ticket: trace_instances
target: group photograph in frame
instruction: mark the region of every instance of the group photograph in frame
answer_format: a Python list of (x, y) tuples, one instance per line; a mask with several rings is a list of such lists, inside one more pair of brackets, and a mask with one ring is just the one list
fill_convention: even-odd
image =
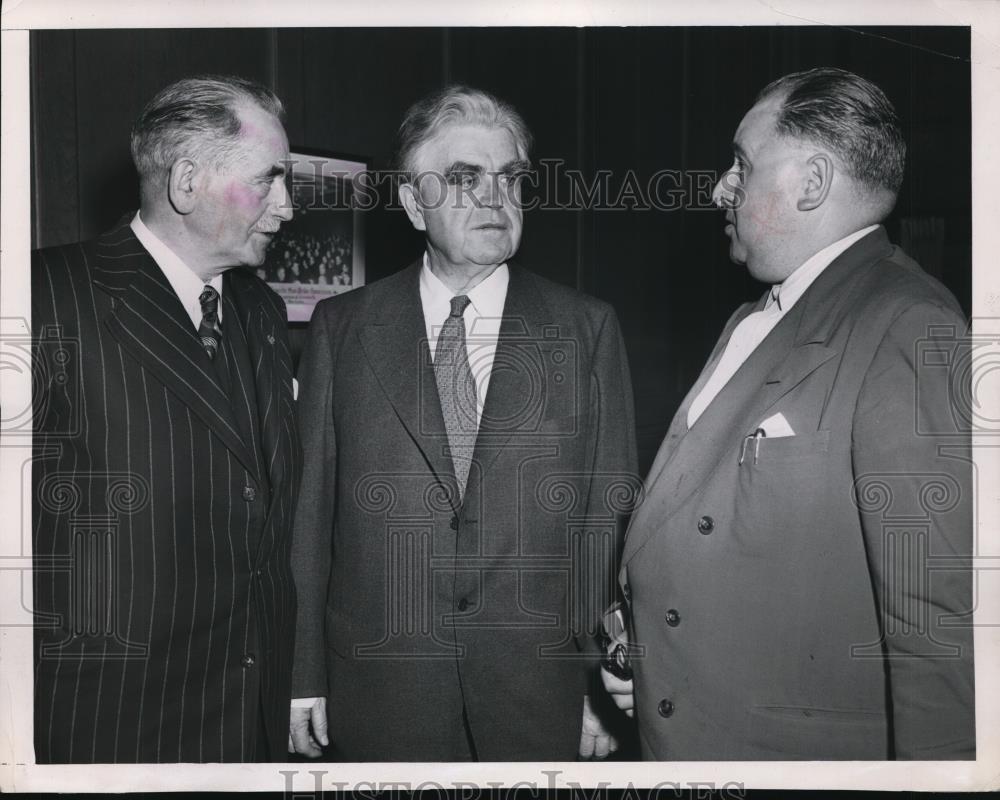
[(285, 302), (290, 323), (308, 323), (316, 303), (322, 300), (364, 285), (365, 280), (363, 215), (355, 198), (355, 183), (366, 168), (366, 162), (312, 151), (305, 147), (293, 146), (290, 155), (290, 169), (287, 177), (294, 216), (290, 222), (282, 226), (271, 245), (267, 260), (256, 272)]
[[(947, 24), (924, 5), (920, 25), (881, 17), (816, 25), (755, 18), (754, 26), (737, 27), (738, 18), (577, 28), (561, 17), (550, 28), (436, 27), (384, 20), (347, 34), (334, 19), (314, 22), (295, 15), (296, 24), (327, 27), (274, 28), (265, 16), (250, 16), (255, 27), (224, 29), (221, 24), (130, 31), (30, 24), (19, 69), (25, 126), (30, 123), (30, 179), (19, 195), (32, 202), (24, 213), (10, 211), (10, 172), (5, 178), (4, 243), (17, 240), (20, 250), (5, 248), (4, 321), (19, 317), (10, 292), (27, 286), (27, 276), (13, 275), (12, 253), (59, 245), (96, 236), (135, 206), (135, 178), (128, 163), (128, 125), (153, 89), (185, 73), (243, 74), (273, 89), (284, 102), (289, 144), (285, 181), (292, 215), (270, 242), (264, 262), (248, 270), (277, 294), (286, 308), (291, 361), (297, 367), (317, 303), (385, 280), (424, 254), (398, 200), (397, 125), (411, 102), (442, 84), (475, 84), (513, 101), (532, 127), (534, 146), (524, 234), (517, 260), (553, 281), (595, 296), (617, 309), (635, 391), (639, 475), (648, 474), (673, 412), (681, 404), (733, 307), (756, 298), (761, 287), (729, 261), (718, 210), (701, 185), (729, 167), (731, 137), (766, 80), (822, 61), (872, 77), (898, 106), (910, 157), (900, 203), (886, 225), (890, 237), (954, 294), (965, 316), (986, 332), (1000, 311), (982, 302), (984, 226), (978, 114), (998, 118), (995, 103), (978, 97), (985, 68), (977, 64), (976, 23)], [(639, 743), (623, 736), (624, 750), (604, 762), (533, 765), (513, 763), (341, 763), (290, 756), (288, 764), (112, 765), (55, 768), (33, 762), (30, 732), (32, 659), (31, 575), (2, 599), (20, 609), (1, 633), (5, 653), (18, 653), (4, 680), (22, 695), (4, 702), (24, 724), (1, 769), (4, 789), (123, 788), (148, 772), (155, 788), (302, 791), (389, 786), (529, 785), (539, 790), (605, 786), (697, 787), (702, 778), (735, 799), (751, 788), (982, 788), (984, 764), (997, 755), (997, 737), (983, 725), (996, 718), (997, 586), (984, 567), (975, 577), (976, 675), (976, 761), (769, 763), (638, 761)], [(976, 560), (997, 554), (997, 528), (987, 509), (995, 458), (984, 447), (976, 448)], [(30, 560), (30, 491), (21, 486), (23, 529), (4, 531), (5, 553)], [(24, 442), (5, 431), (5, 456), (22, 484), (30, 478)], [(706, 70), (729, 83), (721, 89), (687, 71), (711, 45), (726, 56)], [(386, 63), (366, 77), (345, 74), (347, 66), (373, 54)], [(114, 90), (108, 52), (139, 76)], [(972, 432), (991, 407), (980, 385), (973, 388)], [(506, 69), (477, 60), (482, 51), (525, 60)], [(532, 86), (529, 66), (553, 55), (545, 80)], [(670, 607), (666, 619), (682, 619), (685, 633), (693, 618)], [(164, 67), (161, 54), (175, 52), (178, 63)], [(74, 776), (108, 775), (82, 784)], [(8, 377), (3, 410), (11, 408)], [(5, 44), (21, 31), (5, 29)], [(62, 111), (71, 104), (73, 124)]]

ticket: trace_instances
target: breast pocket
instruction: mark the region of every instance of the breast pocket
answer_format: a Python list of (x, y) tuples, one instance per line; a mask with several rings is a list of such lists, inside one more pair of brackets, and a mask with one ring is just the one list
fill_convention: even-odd
[(780, 470), (792, 463), (800, 463), (811, 459), (823, 461), (829, 451), (830, 437), (829, 429), (791, 436), (768, 438), (763, 436), (760, 440), (748, 439), (743, 454), (743, 465), (751, 470), (766, 471)]
[(747, 441), (742, 462), (738, 467), (734, 514), (740, 519), (746, 545), (754, 550), (789, 557), (800, 548), (807, 548), (809, 539), (818, 534), (829, 511), (830, 498), (840, 494), (835, 482), (843, 479), (843, 467), (837, 463), (840, 457), (830, 449), (830, 431), (818, 431), (793, 436)]

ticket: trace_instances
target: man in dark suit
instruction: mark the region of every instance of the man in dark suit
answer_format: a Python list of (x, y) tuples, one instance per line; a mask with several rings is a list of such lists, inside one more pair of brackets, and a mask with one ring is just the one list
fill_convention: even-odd
[(703, 372), (678, 411), (646, 482), (644, 500), (631, 519), (619, 579), (630, 610), (634, 683), (601, 672), (620, 707), (637, 716), (643, 757), (656, 760), (865, 759), (970, 759), (975, 757), (971, 567), (973, 534), (970, 442), (953, 421), (947, 363), (968, 326), (953, 296), (890, 242), (880, 224), (894, 205), (903, 174), (905, 147), (893, 108), (878, 86), (842, 70), (819, 69), (780, 78), (763, 90), (734, 137), (735, 162), (716, 187), (716, 200), (725, 210), (731, 257), (769, 287), (760, 300), (736, 310)]
[(132, 151), (140, 178), (141, 208), (95, 241), (37, 251), (32, 270), (33, 329), (36, 335), (34, 497), (35, 610), (36, 614), (35, 746), (37, 762), (188, 762), (282, 760), (287, 735), (295, 598), (289, 563), (291, 515), (301, 467), (284, 303), (244, 266), (261, 265), (273, 233), (292, 216), (283, 179), (288, 152), (280, 100), (262, 86), (238, 78), (208, 76), (178, 81), (160, 92), (143, 110), (132, 131)]
[(301, 369), (300, 427), (309, 432), (304, 444), (304, 481), (297, 510), (293, 562), (300, 601), (290, 748), (315, 757), (332, 741), (331, 756), (351, 761), (564, 760), (607, 753), (614, 745), (585, 698), (595, 662), (591, 636), (613, 586), (617, 512), (626, 510), (635, 464), (633, 409), (625, 351), (615, 314), (609, 305), (548, 281), (511, 262), (522, 230), (519, 178), (528, 167), (529, 133), (514, 108), (484, 92), (453, 86), (414, 105), (400, 128), (401, 200), (413, 225), (427, 236), (425, 256), (394, 276), (319, 304), (314, 315)]

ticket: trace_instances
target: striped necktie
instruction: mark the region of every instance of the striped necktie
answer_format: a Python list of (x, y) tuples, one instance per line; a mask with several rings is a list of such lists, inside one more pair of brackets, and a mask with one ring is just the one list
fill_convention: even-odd
[(199, 298), (202, 311), (202, 319), (198, 331), (201, 342), (210, 359), (214, 360), (219, 348), (221, 337), (221, 327), (218, 315), (219, 294), (214, 288), (206, 284)]
[(440, 332), (435, 350), (434, 369), (442, 411), (456, 477), (458, 482), (460, 497), (463, 500), (478, 428), (476, 387), (468, 359), (466, 344), (466, 333), (463, 313), (471, 301), (466, 295), (459, 295), (451, 298), (451, 312)]

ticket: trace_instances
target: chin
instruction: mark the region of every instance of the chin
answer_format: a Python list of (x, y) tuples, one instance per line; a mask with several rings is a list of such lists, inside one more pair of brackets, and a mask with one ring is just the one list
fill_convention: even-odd
[(492, 265), (500, 265), (509, 259), (513, 254), (512, 249), (503, 249), (494, 251), (477, 253), (470, 261), (477, 264), (485, 266)]
[(256, 252), (252, 252), (242, 259), (241, 258), (240, 265), (247, 267), (258, 267), (264, 264), (266, 257), (266, 251), (258, 253)]
[(777, 276), (768, 273), (766, 267), (757, 267), (751, 262), (747, 262), (746, 267), (749, 274), (756, 280), (761, 283), (773, 285), (781, 283), (783, 279)]

